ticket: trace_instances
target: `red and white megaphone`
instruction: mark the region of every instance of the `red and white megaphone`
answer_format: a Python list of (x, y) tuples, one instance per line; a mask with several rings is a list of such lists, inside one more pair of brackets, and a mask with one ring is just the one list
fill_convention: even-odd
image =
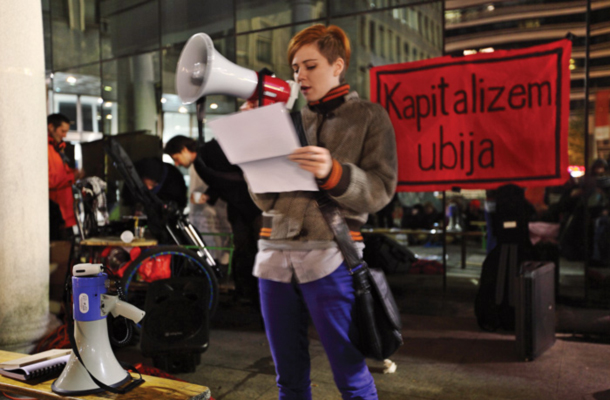
[(215, 50), (212, 39), (206, 33), (198, 33), (190, 37), (181, 53), (176, 72), (176, 90), (183, 103), (188, 104), (195, 102), (203, 96), (216, 94), (231, 95), (242, 99), (255, 100), (259, 99), (259, 80), (262, 80), (262, 87), (263, 105), (281, 102), (286, 103), (286, 108), (291, 108), (298, 95), (298, 86), (295, 82), (283, 80), (272, 76), (260, 74), (249, 69), (241, 67), (228, 60)]

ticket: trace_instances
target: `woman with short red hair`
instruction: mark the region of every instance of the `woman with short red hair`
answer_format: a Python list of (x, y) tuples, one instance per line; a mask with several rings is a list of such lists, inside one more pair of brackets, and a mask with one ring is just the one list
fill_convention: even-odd
[[(317, 205), (315, 192), (298, 191), (277, 193), (251, 194), (256, 203), (263, 211), (263, 227), (254, 272), (259, 279), (261, 306), (265, 327), (276, 368), (280, 399), (311, 399), (310, 362), (308, 350), (308, 321), (311, 316), (331, 365), (335, 382), (344, 399), (377, 399), (376, 388), (363, 356), (353, 343), (355, 329), (352, 319), (355, 296), (352, 278), (332, 233)], [(386, 111), (379, 105), (360, 99), (356, 92), (350, 92), (345, 76), (350, 56), (349, 41), (343, 30), (335, 26), (314, 25), (301, 31), (290, 41), (288, 59), (308, 105), (301, 110), (304, 131), (309, 145), (298, 149), (288, 158), (314, 175), (320, 189), (325, 191), (336, 204), (351, 230), (359, 252), (363, 249), (360, 227), (366, 222), (368, 213), (377, 212), (391, 200), (395, 190), (397, 165), (394, 132)]]

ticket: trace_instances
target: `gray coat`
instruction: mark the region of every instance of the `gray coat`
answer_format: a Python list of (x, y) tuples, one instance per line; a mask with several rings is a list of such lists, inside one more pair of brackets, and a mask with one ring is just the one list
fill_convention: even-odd
[[(379, 210), (391, 201), (396, 187), (397, 173), (397, 158), (394, 131), (387, 113), (381, 106), (359, 98), (357, 92), (351, 92), (346, 97), (346, 102), (327, 115), (321, 115), (305, 107), (301, 111), (304, 127), (309, 144), (327, 148), (333, 158), (341, 164), (342, 174), (338, 184), (333, 188), (328, 190), (329, 195), (336, 201), (351, 230), (356, 231), (366, 222), (368, 214)], [(317, 206), (314, 192), (298, 191), (294, 192), (251, 194), (258, 207), (263, 210), (263, 227), (272, 228), (269, 240), (328, 241), (333, 241), (333, 235)]]

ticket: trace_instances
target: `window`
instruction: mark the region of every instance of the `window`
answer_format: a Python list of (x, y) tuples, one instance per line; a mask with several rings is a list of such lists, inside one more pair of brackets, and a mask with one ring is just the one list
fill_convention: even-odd
[(402, 61), (401, 52), (402, 48), (401, 47), (401, 43), (400, 36), (396, 35), (396, 43), (395, 41), (396, 47), (396, 59), (399, 63), (400, 62)]
[(423, 35), (426, 39), (430, 40), (430, 37), (428, 27), (429, 27), (428, 22), (428, 17), (426, 16), (424, 16), (424, 24)]
[(261, 62), (267, 63), (271, 63), (272, 59), (272, 50), (271, 41), (265, 38), (257, 38), (257, 60)]
[(360, 26), (358, 34), (359, 40), (359, 42), (361, 46), (366, 48), (366, 18), (361, 16), (360, 21)]
[(381, 25), (379, 28), (379, 41), (380, 39), (379, 46), (379, 55), (383, 57), (385, 57), (386, 56), (385, 51), (385, 45), (384, 47), (385, 41), (385, 30)]
[(375, 29), (376, 29), (374, 21), (370, 21), (369, 24), (369, 44), (371, 52), (376, 53), (375, 39)]

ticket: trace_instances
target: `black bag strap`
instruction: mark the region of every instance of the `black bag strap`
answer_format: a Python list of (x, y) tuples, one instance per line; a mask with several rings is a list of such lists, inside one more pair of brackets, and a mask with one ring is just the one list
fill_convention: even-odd
[(335, 203), (325, 191), (321, 190), (316, 195), (316, 199), (321, 212), (334, 235), (339, 248), (344, 258), (346, 264), (351, 274), (356, 267), (364, 264), (359, 256), (352, 238), (347, 224)]
[[(319, 190), (316, 194), (316, 200), (321, 211), (334, 236), (340, 250), (344, 258), (346, 264), (351, 274), (353, 269), (364, 263), (359, 256), (350, 234), (349, 228), (334, 201), (325, 190)], [(290, 113), (290, 115), (302, 146), (307, 146), (308, 143), (302, 122), (302, 115), (299, 111)]]

